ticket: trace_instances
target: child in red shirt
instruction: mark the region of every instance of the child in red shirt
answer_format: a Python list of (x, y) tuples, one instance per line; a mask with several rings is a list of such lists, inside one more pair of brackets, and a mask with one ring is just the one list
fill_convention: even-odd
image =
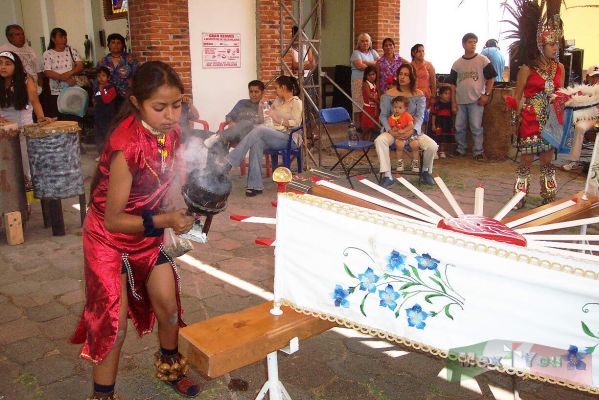
[(397, 165), (396, 172), (404, 172), (403, 152), (406, 142), (408, 143), (412, 157), (411, 170), (415, 172), (420, 172), (419, 163), (419, 147), (418, 136), (414, 129), (413, 117), (406, 111), (410, 101), (406, 97), (398, 96), (392, 100), (393, 114), (387, 119), (391, 128), (390, 134), (395, 137), (396, 152), (397, 160)]

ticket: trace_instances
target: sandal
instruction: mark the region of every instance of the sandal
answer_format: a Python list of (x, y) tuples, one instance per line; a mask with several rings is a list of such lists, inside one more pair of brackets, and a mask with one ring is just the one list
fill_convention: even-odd
[(201, 392), (201, 386), (186, 376), (189, 370), (189, 367), (187, 359), (179, 353), (173, 356), (168, 356), (162, 355), (159, 351), (155, 353), (155, 359), (156, 377), (170, 386), (179, 394), (186, 397), (195, 397)]
[(109, 395), (105, 394), (107, 393), (102, 393), (94, 392), (91, 397), (90, 397), (85, 400), (121, 400), (121, 397), (117, 394), (113, 393)]
[(246, 188), (245, 193), (246, 197), (254, 197), (263, 193), (263, 190), (258, 189), (254, 189)]

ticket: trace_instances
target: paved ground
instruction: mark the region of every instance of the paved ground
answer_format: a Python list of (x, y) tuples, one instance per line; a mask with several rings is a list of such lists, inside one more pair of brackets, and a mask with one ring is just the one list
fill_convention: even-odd
[[(9, 247), (0, 235), (0, 372), (0, 400), (55, 399), (84, 399), (90, 392), (90, 365), (77, 357), (79, 348), (67, 342), (83, 304), (81, 229), (78, 222), (79, 212), (72, 206), (78, 199), (63, 200), (67, 233), (64, 237), (53, 237), (50, 230), (43, 228), (39, 204), (35, 204), (26, 231), (26, 244)], [(280, 375), (293, 399), (461, 399), (512, 399), (512, 377), (489, 372), (461, 384), (449, 383), (439, 375), (444, 369), (444, 361), (415, 353), (348, 330), (331, 331), (300, 344), (300, 351), (292, 356), (280, 355)], [(274, 216), (275, 212), (270, 203), (275, 197), (274, 185), (268, 184), (264, 195), (248, 199), (243, 194), (244, 181), (237, 170), (233, 170), (234, 188), (228, 209), (216, 217), (212, 225), (209, 244), (196, 247), (190, 254), (202, 263), (272, 292), (273, 276), (273, 250), (253, 244), (256, 237), (274, 237), (274, 227), (236, 223), (229, 219), (229, 214), (246, 214)], [(473, 206), (474, 188), (482, 181), (486, 188), (485, 214), (494, 214), (510, 197), (514, 163), (510, 161), (479, 163), (465, 158), (437, 161), (435, 166), (466, 210)], [(214, 277), (185, 263), (181, 263), (182, 287), (186, 321), (193, 322), (264, 302), (262, 298)], [(121, 363), (117, 388), (125, 400), (177, 398), (172, 391), (153, 378), (152, 355), (158, 345), (155, 334), (138, 339), (130, 326)], [(226, 388), (229, 377), (203, 382), (206, 388), (199, 399), (253, 399), (265, 379), (265, 363), (261, 362), (231, 373), (232, 377), (242, 377), (250, 383), (248, 392), (231, 392)], [(595, 398), (585, 394), (532, 381), (516, 380), (521, 398), (526, 400), (551, 399), (581, 400)], [(559, 172), (560, 195), (571, 194), (583, 189), (583, 177)], [(87, 184), (95, 167), (92, 149), (83, 157)], [(535, 176), (532, 192), (538, 195), (538, 181)], [(427, 190), (432, 197), (441, 196), (434, 190)], [(538, 196), (532, 196), (532, 205), (539, 202)]]

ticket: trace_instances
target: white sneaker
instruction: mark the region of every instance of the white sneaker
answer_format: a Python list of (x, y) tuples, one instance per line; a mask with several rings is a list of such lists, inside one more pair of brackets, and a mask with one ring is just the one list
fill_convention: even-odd
[(444, 152), (439, 152), (439, 158), (444, 159), (446, 158), (446, 153)]
[(419, 164), (419, 160), (412, 160), (411, 167), (412, 172), (420, 172)]
[(208, 138), (205, 140), (204, 141), (204, 145), (207, 147), (205, 148), (210, 148), (220, 139), (220, 135), (218, 134), (214, 134)]
[(582, 168), (582, 165), (579, 163), (575, 161), (572, 161), (562, 166), (561, 168), (566, 171), (576, 171)]
[(403, 172), (404, 170), (404, 164), (403, 159), (401, 159), (397, 161), (397, 165), (396, 170), (398, 172)]

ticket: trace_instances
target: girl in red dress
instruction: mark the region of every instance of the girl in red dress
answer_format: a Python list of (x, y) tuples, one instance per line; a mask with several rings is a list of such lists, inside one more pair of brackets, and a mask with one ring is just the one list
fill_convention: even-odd
[(368, 66), (364, 71), (362, 90), (362, 94), (364, 103), (363, 107), (364, 111), (361, 122), (364, 136), (365, 139), (370, 140), (377, 136), (379, 129), (374, 122), (373, 122), (364, 114), (368, 114), (377, 122), (379, 118), (379, 94), (377, 88), (377, 72), (376, 68), (372, 66)]
[(178, 392), (188, 396), (196, 396), (199, 391), (198, 386), (185, 377), (187, 369), (177, 349), (179, 327), (183, 325), (179, 296), (179, 280), (176, 265), (162, 248), (163, 228), (172, 227), (177, 234), (189, 231), (195, 218), (187, 215), (184, 209), (161, 213), (161, 203), (173, 179), (177, 148), (180, 142), (180, 132), (177, 123), (180, 117), (183, 85), (175, 71), (165, 63), (154, 61), (145, 63), (134, 76), (130, 96), (115, 122), (116, 127), (107, 140), (91, 189), (91, 199), (83, 230), (83, 245), (85, 265), (86, 303), (76, 332), (71, 339), (73, 343), (84, 343), (80, 356), (93, 362), (94, 392), (90, 399), (114, 400), (119, 398), (114, 392), (120, 352), (126, 333), (128, 316), (132, 321), (139, 335), (150, 333), (157, 319), (160, 349), (156, 356), (157, 376), (174, 387)]
[[(559, 16), (555, 16), (544, 24), (538, 24), (541, 15), (541, 11), (537, 2), (525, 2), (524, 6), (529, 8), (521, 10), (521, 16), (519, 22), (519, 32), (520, 40), (515, 48), (517, 50), (514, 55), (520, 67), (517, 77), (515, 96), (516, 103), (520, 117), (520, 131), (517, 145), (521, 154), (520, 164), (517, 170), (517, 176), (514, 188), (514, 193), (521, 191), (529, 192), (530, 168), (535, 156), (539, 156), (540, 166), (540, 192), (544, 204), (554, 201), (557, 190), (557, 184), (555, 176), (555, 168), (551, 163), (553, 152), (552, 146), (542, 138), (541, 133), (546, 124), (549, 113), (551, 95), (563, 85), (565, 74), (563, 65), (558, 61), (559, 41), (561, 37), (561, 23)], [(526, 197), (515, 206), (516, 210), (524, 206)], [(539, 27), (534, 41), (534, 33), (529, 32), (531, 27)], [(537, 22), (527, 20), (537, 15)]]

